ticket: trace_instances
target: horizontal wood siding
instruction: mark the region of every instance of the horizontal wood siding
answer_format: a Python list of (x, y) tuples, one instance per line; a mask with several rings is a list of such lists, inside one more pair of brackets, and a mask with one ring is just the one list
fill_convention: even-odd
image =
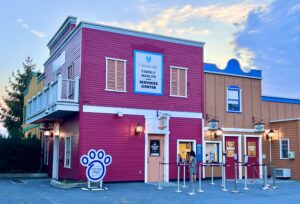
[[(179, 111), (203, 112), (203, 63), (202, 48), (161, 41), (119, 34), (96, 30), (83, 28), (82, 33), (83, 38), (82, 51), (82, 76), (80, 92), (82, 103), (90, 105), (110, 106), (134, 108), (161, 109)], [(134, 50), (139, 50), (159, 53), (164, 55), (164, 89), (163, 96), (157, 96), (141, 94), (134, 94), (134, 81), (133, 58)], [(106, 62), (105, 57), (112, 57), (127, 60), (126, 69), (126, 93), (122, 93), (105, 91), (106, 75)], [(188, 98), (170, 97), (170, 66), (187, 67), (187, 90)]]
[(170, 173), (169, 178), (172, 179), (177, 179), (177, 167), (175, 163), (176, 163), (177, 159), (177, 140), (181, 139), (186, 140), (196, 140), (197, 145), (198, 144), (202, 144), (202, 121), (199, 119), (191, 119), (175, 118), (171, 118), (170, 121), (170, 125), (169, 146), (169, 162), (171, 163), (169, 166), (169, 171)]
[(45, 65), (45, 69), (44, 70), (45, 74), (45, 78), (44, 85), (46, 86), (52, 81), (56, 81), (57, 77), (58, 74), (62, 74), (63, 78), (67, 78), (67, 68), (71, 65), (75, 66), (74, 67), (74, 77), (80, 77), (81, 73), (81, 31), (79, 31), (69, 42), (63, 49), (60, 53), (64, 52), (65, 50), (65, 63), (58, 69), (54, 72), (52, 70), (52, 64), (56, 59), (59, 55), (55, 58), (54, 58)]
[[(92, 148), (96, 150), (101, 149), (105, 150), (107, 155), (108, 154), (112, 156), (112, 162), (110, 166), (108, 166), (105, 181), (123, 181), (144, 180), (144, 176), (145, 134), (135, 135), (135, 128), (138, 122), (144, 126), (145, 120), (143, 116), (129, 116), (117, 117), (116, 115), (108, 114), (81, 113), (80, 117), (81, 121), (80, 132), (80, 141), (79, 154), (81, 155), (86, 154)], [(85, 180), (85, 168), (81, 166), (79, 168), (80, 174), (79, 179)]]
[(57, 41), (50, 50), (50, 55), (58, 48), (65, 39), (76, 26), (75, 24), (70, 24), (70, 25), (66, 30), (59, 38)]
[[(277, 168), (290, 168), (291, 170), (292, 178), (290, 179), (300, 179), (300, 171), (299, 173), (300, 165), (300, 148), (299, 140), (300, 136), (299, 121), (291, 121), (287, 122), (283, 122), (273, 123), (271, 124), (271, 128), (275, 130), (275, 137), (273, 142), (272, 140), (272, 155), (273, 165)], [(293, 160), (284, 159), (280, 159), (280, 140), (278, 140), (282, 138), (287, 138), (289, 139), (290, 151), (294, 151), (296, 155), (295, 159)]]
[[(59, 155), (59, 178), (70, 179), (75, 179), (78, 177), (78, 173), (79, 157), (78, 151), (79, 131), (79, 114), (78, 113), (72, 115), (65, 119), (65, 123), (64, 121), (60, 126), (60, 134)], [(67, 136), (71, 136), (71, 168), (66, 168), (64, 167), (65, 147), (65, 137)]]

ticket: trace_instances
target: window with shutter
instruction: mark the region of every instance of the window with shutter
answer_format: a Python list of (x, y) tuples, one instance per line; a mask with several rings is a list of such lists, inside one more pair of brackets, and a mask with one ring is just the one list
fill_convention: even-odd
[(187, 68), (179, 67), (174, 67), (172, 66), (170, 67), (171, 71), (171, 77), (170, 88), (170, 96), (185, 97), (187, 97)]
[(126, 92), (126, 60), (111, 58), (106, 58), (106, 90), (109, 91)]

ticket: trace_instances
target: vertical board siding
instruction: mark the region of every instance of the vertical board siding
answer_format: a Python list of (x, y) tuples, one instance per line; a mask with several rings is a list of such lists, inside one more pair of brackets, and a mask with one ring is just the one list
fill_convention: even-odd
[[(83, 28), (82, 33), (83, 38), (82, 51), (82, 72), (81, 99), (84, 104), (135, 108), (156, 109), (161, 109), (179, 111), (203, 112), (203, 54), (202, 48), (161, 41), (119, 34), (96, 30)], [(163, 96), (157, 96), (141, 94), (134, 94), (134, 69), (133, 71), (134, 63), (133, 54), (134, 50), (139, 50), (159, 53), (164, 55), (164, 81), (163, 85), (164, 89)], [(127, 60), (126, 67), (126, 93), (121, 93), (105, 91), (106, 73), (105, 57), (112, 57)], [(170, 66), (188, 67), (187, 76), (188, 80), (187, 85), (188, 98), (170, 97)], [(156, 103), (159, 102), (159, 107)]]
[[(257, 79), (252, 79), (246, 78), (221, 75), (217, 74), (205, 73), (205, 111), (210, 117), (216, 117), (220, 122), (220, 127), (237, 128), (253, 128), (253, 118), (254, 116), (257, 120), (261, 118), (261, 114), (262, 110), (261, 105), (261, 81)], [(227, 112), (227, 87), (231, 85), (235, 85), (241, 87), (242, 107), (242, 113), (233, 113)], [(208, 125), (206, 119), (206, 126)]]
[(45, 66), (44, 73), (45, 71), (45, 77), (44, 86), (48, 86), (49, 82), (54, 81), (56, 80), (59, 73), (62, 74), (63, 78), (67, 78), (67, 68), (71, 65), (75, 66), (74, 67), (74, 77), (80, 77), (81, 73), (81, 31), (79, 31), (69, 42), (63, 49), (61, 53), (65, 51), (66, 52), (65, 57), (65, 63), (58, 69), (54, 72), (52, 70), (52, 64), (56, 59), (58, 56), (47, 63)]

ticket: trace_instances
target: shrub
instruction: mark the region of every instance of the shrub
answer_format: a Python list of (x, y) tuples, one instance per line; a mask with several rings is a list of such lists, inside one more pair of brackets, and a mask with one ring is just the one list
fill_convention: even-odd
[(13, 172), (36, 172), (40, 169), (41, 151), (41, 143), (39, 139), (34, 138), (18, 139), (4, 138), (0, 138), (0, 172), (4, 173)]

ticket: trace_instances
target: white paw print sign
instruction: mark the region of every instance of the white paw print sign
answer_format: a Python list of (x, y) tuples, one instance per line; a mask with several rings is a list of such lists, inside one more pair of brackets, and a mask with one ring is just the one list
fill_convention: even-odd
[(106, 173), (106, 166), (110, 165), (112, 161), (112, 157), (110, 155), (106, 155), (104, 150), (101, 149), (97, 151), (93, 149), (89, 150), (87, 155), (83, 155), (80, 159), (81, 165), (87, 167), (86, 170), (86, 175), (88, 179), (89, 180), (93, 182), (98, 182), (102, 180), (105, 177)]

